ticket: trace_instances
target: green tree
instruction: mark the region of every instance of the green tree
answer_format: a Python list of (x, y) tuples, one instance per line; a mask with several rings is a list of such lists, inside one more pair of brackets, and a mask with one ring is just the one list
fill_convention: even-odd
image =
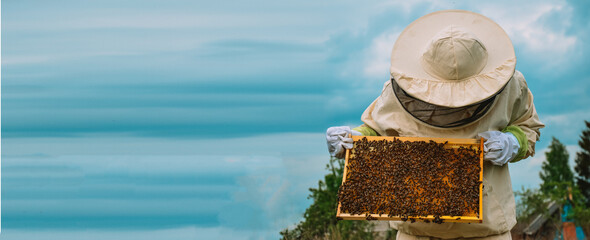
[(338, 193), (342, 180), (344, 165), (344, 159), (332, 158), (327, 166), (329, 172), (323, 179), (318, 182), (318, 187), (309, 189), (311, 193), (308, 198), (313, 199), (313, 203), (307, 208), (304, 214), (304, 220), (299, 223), (293, 230), (286, 229), (280, 232), (283, 239), (365, 239), (372, 239), (375, 237), (372, 231), (372, 224), (367, 221), (337, 221), (336, 216), (338, 201)]
[(585, 232), (586, 236), (590, 235), (590, 209), (585, 204), (586, 198), (583, 197), (579, 189), (574, 189), (572, 202), (573, 210), (571, 214), (572, 219), (575, 221), (576, 225), (581, 226)]
[(565, 197), (567, 193), (566, 192), (567, 186), (565, 185), (573, 184), (573, 174), (568, 163), (569, 155), (564, 145), (557, 139), (554, 136), (549, 147), (550, 151), (546, 153), (546, 160), (543, 162), (540, 177), (543, 182), (540, 187), (541, 192), (546, 195), (561, 199)]
[[(559, 142), (555, 137), (550, 146), (550, 151), (546, 153), (546, 158), (542, 165), (542, 169), (540, 176), (543, 181), (538, 189), (523, 189), (515, 193), (518, 197), (517, 207), (517, 217), (519, 221), (528, 222), (532, 221), (538, 214), (544, 215), (555, 227), (560, 233), (562, 228), (561, 221), (563, 206), (568, 205), (574, 208), (568, 214), (579, 226), (583, 226), (587, 233), (590, 228), (590, 209), (585, 206), (585, 198), (574, 182), (573, 174), (568, 163), (569, 155), (564, 145)], [(559, 205), (559, 215), (555, 216), (548, 215), (548, 207), (551, 201)]]
[[(567, 203), (567, 198), (572, 191), (573, 183), (573, 174), (568, 162), (569, 155), (564, 145), (557, 139), (554, 136), (549, 147), (550, 150), (545, 154), (546, 158), (542, 164), (542, 168), (540, 175), (542, 182), (539, 189), (523, 189), (515, 193), (519, 198), (517, 204), (517, 220), (524, 222), (530, 222), (539, 214), (544, 215), (557, 230), (561, 233), (561, 216), (563, 205)], [(559, 208), (559, 215), (550, 215), (548, 209), (552, 202), (558, 204)]]
[(574, 169), (577, 174), (576, 178), (576, 182), (577, 186), (581, 193), (585, 198), (584, 204), (586, 207), (590, 207), (590, 122), (585, 121), (586, 129), (582, 133), (581, 138), (578, 143), (582, 151), (577, 152), (575, 160), (575, 167)]
[(539, 189), (525, 189), (523, 186), (520, 191), (516, 191), (515, 194), (518, 198), (517, 197), (516, 210), (517, 220), (520, 222), (531, 222), (537, 215), (541, 213), (547, 216), (549, 201), (546, 201), (546, 197), (541, 193)]

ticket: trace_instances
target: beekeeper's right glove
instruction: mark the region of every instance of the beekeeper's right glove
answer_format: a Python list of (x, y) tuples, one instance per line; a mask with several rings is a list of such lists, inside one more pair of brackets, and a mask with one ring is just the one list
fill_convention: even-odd
[(484, 143), (484, 159), (496, 165), (501, 166), (514, 159), (517, 155), (519, 151), (520, 146), (518, 141), (512, 133), (508, 132), (504, 133), (499, 131), (486, 131), (488, 132), (479, 133), (478, 136), (486, 139)]
[(357, 136), (363, 135), (359, 131), (352, 130), (347, 126), (339, 126), (335, 127), (331, 127), (327, 129), (326, 134), (327, 143), (329, 152), (331, 156), (338, 158), (344, 158), (345, 149), (351, 149), (353, 146), (353, 140), (348, 136), (351, 134)]

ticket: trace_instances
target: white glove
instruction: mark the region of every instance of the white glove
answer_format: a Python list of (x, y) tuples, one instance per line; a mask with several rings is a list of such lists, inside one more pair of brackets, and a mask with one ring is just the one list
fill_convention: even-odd
[(495, 165), (501, 166), (505, 164), (511, 160), (515, 158), (519, 150), (520, 146), (515, 136), (511, 133), (505, 133), (498, 131), (489, 131), (478, 134), (478, 137), (482, 137), (487, 140), (484, 143), (484, 160), (490, 161)]
[(343, 158), (345, 153), (344, 149), (351, 149), (353, 146), (353, 140), (349, 136), (350, 134), (358, 136), (363, 135), (359, 132), (351, 129), (347, 126), (340, 126), (336, 127), (331, 127), (327, 129), (326, 136), (328, 148), (331, 156), (339, 158)]

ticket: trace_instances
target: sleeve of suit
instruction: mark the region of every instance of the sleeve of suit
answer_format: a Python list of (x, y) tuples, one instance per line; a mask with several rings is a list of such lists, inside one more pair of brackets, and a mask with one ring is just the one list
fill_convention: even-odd
[(541, 123), (537, 114), (533, 101), (533, 95), (528, 86), (523, 76), (520, 72), (516, 72), (514, 76), (514, 80), (518, 80), (521, 86), (521, 93), (515, 102), (511, 117), (511, 124), (501, 131), (512, 133), (517, 139), (520, 145), (519, 151), (516, 157), (510, 162), (516, 162), (534, 155), (535, 151), (535, 143), (539, 140), (540, 134), (539, 129), (544, 127), (545, 125)]
[(379, 134), (373, 129), (367, 125), (365, 124), (363, 124), (351, 130), (355, 130), (359, 132), (364, 136), (379, 136)]

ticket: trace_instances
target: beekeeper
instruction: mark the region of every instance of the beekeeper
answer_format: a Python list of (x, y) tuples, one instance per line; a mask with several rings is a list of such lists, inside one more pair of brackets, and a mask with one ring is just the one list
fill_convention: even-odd
[(533, 96), (522, 74), (515, 70), (516, 60), (513, 45), (504, 30), (492, 20), (479, 14), (462, 10), (445, 10), (426, 15), (412, 22), (399, 36), (393, 47), (391, 58), (391, 79), (385, 83), (380, 96), (367, 107), (361, 118), (364, 124), (354, 129), (345, 126), (328, 128), (327, 133), (328, 148), (332, 156), (342, 157), (345, 149), (352, 147), (352, 140), (348, 135), (420, 137), (471, 138), (484, 137), (483, 224), (453, 223), (436, 224), (432, 223), (391, 221), (392, 227), (398, 230), (397, 239), (414, 239), (429, 237), (446, 239), (459, 238), (511, 239), (510, 231), (516, 223), (515, 204), (507, 162), (515, 162), (533, 155), (535, 143), (540, 137), (539, 129), (545, 126), (540, 122), (533, 103)]

